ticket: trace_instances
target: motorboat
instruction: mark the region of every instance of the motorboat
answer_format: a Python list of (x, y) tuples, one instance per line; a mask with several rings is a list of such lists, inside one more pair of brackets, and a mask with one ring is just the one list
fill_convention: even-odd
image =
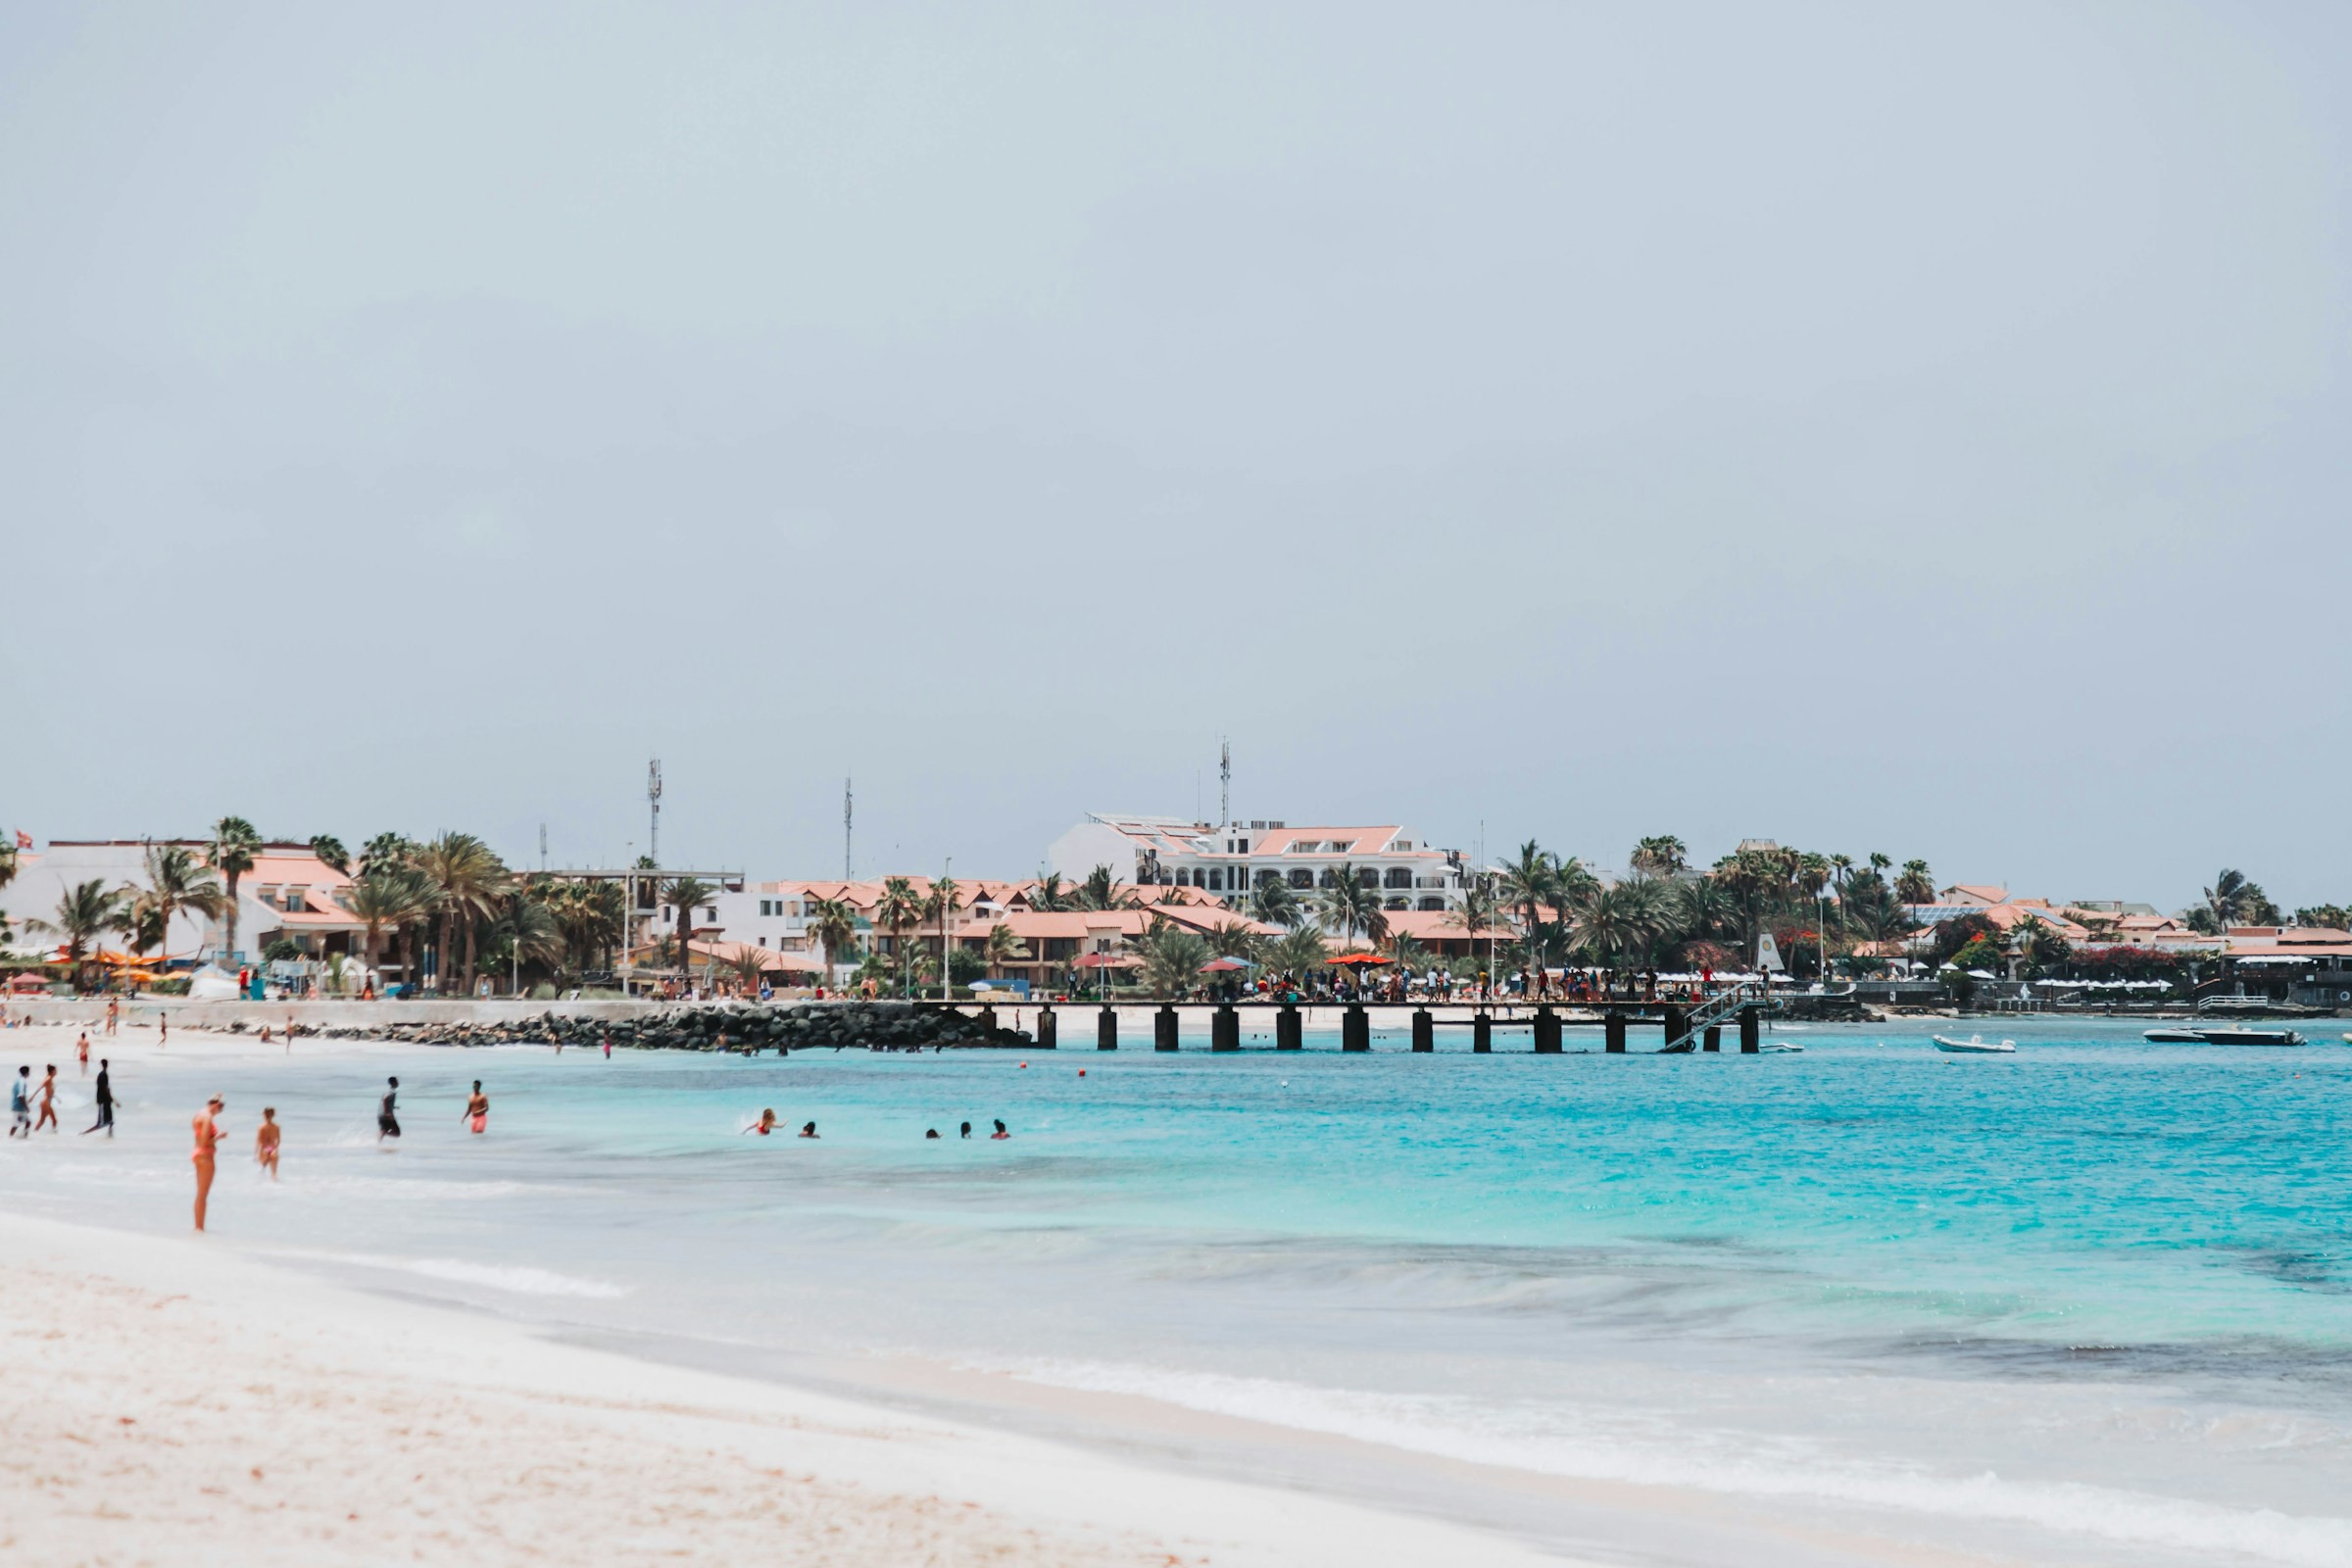
[(2195, 1043), (2225, 1046), (2264, 1047), (2299, 1047), (2308, 1043), (2304, 1036), (2290, 1028), (2237, 1027), (2175, 1027), (2143, 1031), (2143, 1039), (2153, 1043)]
[(1980, 1035), (1975, 1035), (1964, 1041), (1937, 1035), (1932, 1037), (1938, 1051), (1955, 1054), (2015, 1054), (2017, 1049), (2014, 1040), (1987, 1042)]

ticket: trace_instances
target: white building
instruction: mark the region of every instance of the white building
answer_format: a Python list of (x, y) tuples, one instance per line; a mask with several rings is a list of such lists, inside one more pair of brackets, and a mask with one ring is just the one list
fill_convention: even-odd
[[(207, 957), (234, 965), (255, 960), (267, 945), (281, 936), (293, 941), (311, 956), (359, 952), (364, 925), (339, 901), (351, 878), (321, 863), (306, 844), (270, 843), (257, 849), (253, 868), (238, 879), (237, 952), (224, 953), (225, 924), (186, 912), (173, 916), (157, 958)], [(51, 841), (41, 853), (21, 853), (16, 880), (0, 892), (0, 906), (18, 930), (16, 948), (25, 952), (55, 948), (55, 938), (29, 934), (24, 929), (30, 919), (53, 920), (58, 904), (69, 889), (95, 879), (105, 892), (145, 885), (146, 841)], [(203, 840), (174, 841), (202, 859)], [(121, 950), (124, 938), (109, 932), (102, 945)]]
[(1255, 886), (1278, 878), (1300, 892), (1331, 886), (1343, 864), (1372, 876), (1389, 909), (1442, 910), (1458, 905), (1471, 868), (1461, 852), (1440, 849), (1402, 825), (1292, 827), (1281, 821), (1255, 820), (1219, 826), (1165, 817), (1093, 813), (1055, 840), (1047, 853), (1049, 868), (1070, 881), (1082, 880), (1098, 865), (1108, 865), (1115, 879), (1142, 885), (1191, 886), (1235, 902)]

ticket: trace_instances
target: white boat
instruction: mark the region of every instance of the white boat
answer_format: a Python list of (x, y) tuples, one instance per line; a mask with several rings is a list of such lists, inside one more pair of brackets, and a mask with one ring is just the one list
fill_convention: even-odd
[(2145, 1031), (2142, 1038), (2152, 1043), (2198, 1043), (2227, 1046), (2263, 1047), (2298, 1047), (2308, 1043), (2304, 1036), (2290, 1028), (2202, 1027), (2172, 1027)]
[(1984, 1041), (1981, 1035), (1975, 1035), (1964, 1041), (1937, 1035), (1932, 1037), (1938, 1051), (1955, 1054), (2015, 1054), (2017, 1049), (2013, 1040), (2003, 1040), (1996, 1043)]

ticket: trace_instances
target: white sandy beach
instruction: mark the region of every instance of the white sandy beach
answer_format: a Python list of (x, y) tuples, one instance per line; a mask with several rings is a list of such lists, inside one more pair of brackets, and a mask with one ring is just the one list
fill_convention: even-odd
[(508, 1323), (346, 1291), (253, 1259), (219, 1239), (169, 1240), (0, 1217), (8, 1263), (0, 1314), (9, 1355), (0, 1419), (0, 1560), (29, 1564), (678, 1561), (730, 1559), (833, 1564), (1347, 1564), (1535, 1561), (1536, 1554), (1502, 1538), (1306, 1495), (1153, 1471), (1029, 1439), (546, 1343)]

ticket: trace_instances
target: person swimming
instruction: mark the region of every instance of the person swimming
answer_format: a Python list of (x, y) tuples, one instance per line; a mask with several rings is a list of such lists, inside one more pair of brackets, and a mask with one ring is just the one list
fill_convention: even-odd
[(1001, 1119), (995, 1119), (993, 1123), (995, 1130), (992, 1136), (992, 1141), (1008, 1140), (1009, 1136), (1005, 1123)]
[(772, 1134), (777, 1122), (777, 1113), (771, 1108), (763, 1108), (759, 1123), (743, 1130), (745, 1135), (768, 1136)]
[(816, 1123), (812, 1120), (806, 1123), (800, 1132), (799, 1137), (806, 1139), (815, 1139), (819, 1137), (816, 1128)]
[(972, 1125), (968, 1120), (960, 1124), (959, 1137), (965, 1140), (971, 1139), (972, 1131)]
[(926, 1129), (925, 1140), (939, 1140), (942, 1136), (936, 1128)]

